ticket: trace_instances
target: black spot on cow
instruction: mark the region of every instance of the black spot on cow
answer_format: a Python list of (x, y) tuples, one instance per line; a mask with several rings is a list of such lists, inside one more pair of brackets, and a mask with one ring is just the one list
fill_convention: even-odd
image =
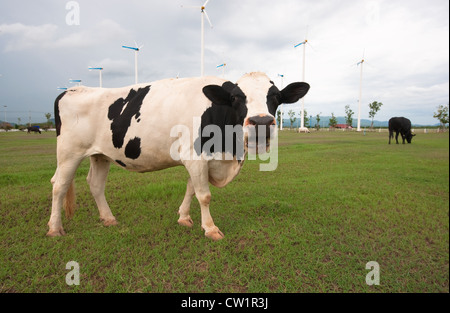
[(141, 152), (141, 146), (140, 148), (141, 140), (139, 137), (135, 137), (134, 139), (129, 140), (125, 148), (125, 156), (128, 158), (132, 159), (136, 159), (140, 156)]
[(59, 136), (60, 134), (61, 127), (62, 123), (60, 118), (59, 109), (59, 102), (66, 93), (66, 91), (65, 91), (59, 95), (56, 99), (54, 105), (54, 111), (56, 130), (56, 135)]
[[(208, 85), (203, 88), (203, 92), (208, 99), (212, 101), (212, 106), (205, 110), (201, 117), (201, 126), (199, 130), (199, 137), (194, 144), (194, 148), (198, 156), (202, 151), (211, 156), (213, 152), (222, 152), (231, 153), (239, 159), (242, 159), (244, 154), (243, 144), (243, 136), (242, 127), (233, 128), (237, 125), (242, 126), (247, 113), (246, 100), (246, 96), (237, 85), (231, 82), (225, 82), (222, 86), (214, 85)], [(220, 147), (215, 146), (216, 140), (219, 134), (221, 141), (217, 140), (217, 144), (221, 143)]]
[(108, 117), (111, 121), (112, 141), (115, 148), (121, 148), (124, 143), (124, 139), (133, 117), (138, 120), (140, 116), (140, 110), (143, 100), (149, 91), (151, 86), (144, 87), (137, 90), (133, 89), (130, 90), (129, 93), (125, 99), (121, 98), (117, 99), (114, 103), (110, 105), (108, 112)]
[(126, 164), (119, 160), (116, 160), (114, 161), (123, 167), (126, 167)]

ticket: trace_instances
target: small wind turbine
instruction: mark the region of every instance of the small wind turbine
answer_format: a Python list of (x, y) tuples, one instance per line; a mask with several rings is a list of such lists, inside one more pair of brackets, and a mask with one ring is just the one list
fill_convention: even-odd
[(363, 53), (363, 57), (361, 61), (356, 64), (357, 66), (361, 65), (360, 76), (360, 84), (359, 97), (358, 110), (358, 114), (357, 131), (360, 132), (361, 130), (361, 111), (362, 93), (362, 77), (363, 73), (364, 55), (364, 51)]
[(184, 6), (187, 8), (200, 8), (201, 12), (201, 76), (204, 76), (204, 18), (205, 16), (211, 28), (213, 28), (213, 26), (209, 18), (205, 9), (207, 4), (210, 0), (206, 0), (204, 4), (201, 6)]
[(221, 64), (216, 66), (217, 69), (221, 67), (222, 67), (222, 77), (225, 77), (225, 67), (228, 65), (225, 63)]
[(137, 59), (138, 53), (143, 46), (142, 44), (139, 48), (136, 42), (135, 43), (136, 47), (124, 46), (123, 44), (122, 48), (133, 50), (135, 51), (135, 84), (139, 83), (138, 82), (138, 63)]
[[(283, 130), (283, 105), (281, 102), (280, 109), (280, 130)], [(279, 76), (281, 80), (281, 84), (280, 88), (282, 91), (283, 87), (284, 74), (278, 74), (278, 78)]]
[(6, 115), (6, 111), (7, 105), (3, 105), (4, 109), (4, 122), (7, 123)]
[[(303, 83), (305, 80), (305, 67), (306, 51), (306, 47), (307, 43), (310, 47), (312, 47), (308, 41), (307, 38), (307, 34), (308, 30), (306, 30), (305, 40), (302, 42), (295, 45), (294, 44), (294, 48), (296, 48), (302, 45), (303, 45), (303, 59), (302, 78)], [(308, 132), (308, 131), (304, 126), (304, 96), (301, 100), (301, 123), (300, 127), (299, 132)]]
[(90, 70), (88, 71), (97, 70), (99, 71), (99, 87), (102, 88), (102, 72), (103, 68), (101, 67), (89, 67), (88, 69)]
[(77, 83), (78, 86), (82, 86), (81, 85), (82, 80), (80, 79), (69, 79), (69, 82), (72, 83)]

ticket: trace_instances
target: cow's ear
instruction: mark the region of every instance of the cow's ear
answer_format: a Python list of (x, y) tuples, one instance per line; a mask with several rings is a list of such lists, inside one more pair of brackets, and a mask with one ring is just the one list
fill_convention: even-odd
[(295, 82), (297, 83), (292, 83), (285, 87), (281, 92), (281, 103), (287, 103), (287, 104), (296, 102), (304, 96), (305, 96), (308, 91), (310, 87), (308, 83), (300, 82)]
[(231, 106), (231, 98), (230, 93), (220, 86), (216, 85), (208, 85), (203, 88), (203, 92), (206, 97), (215, 104), (218, 105), (222, 105)]

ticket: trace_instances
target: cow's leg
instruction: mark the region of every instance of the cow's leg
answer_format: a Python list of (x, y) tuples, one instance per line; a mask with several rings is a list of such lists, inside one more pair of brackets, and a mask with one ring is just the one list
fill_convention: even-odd
[(117, 222), (111, 211), (107, 202), (104, 194), (106, 181), (110, 166), (110, 161), (101, 155), (95, 155), (90, 157), (90, 168), (89, 173), (87, 177), (87, 181), (89, 184), (91, 192), (94, 198), (100, 213), (100, 218), (105, 226), (117, 225)]
[(80, 158), (75, 158), (67, 159), (63, 161), (58, 161), (58, 165), (55, 173), (51, 180), (52, 185), (53, 183), (52, 200), (52, 207), (51, 216), (49, 222), (48, 221), (49, 230), (47, 234), (49, 236), (58, 236), (65, 235), (62, 225), (61, 214), (61, 210), (64, 199), (67, 192), (69, 188), (73, 181), (76, 170), (81, 162), (83, 158), (79, 157)]
[(394, 137), (393, 132), (389, 131), (389, 144), (391, 144), (391, 138), (393, 138)]
[(205, 232), (205, 236), (209, 238), (214, 240), (218, 240), (223, 239), (224, 235), (214, 223), (210, 213), (209, 207), (211, 199), (211, 195), (209, 187), (209, 180), (208, 167), (207, 162), (193, 161), (190, 167), (187, 167), (191, 178), (192, 185), (194, 189), (195, 194), (199, 202), (201, 209), (201, 224), (202, 228)]
[(190, 209), (190, 205), (193, 197), (195, 194), (194, 188), (193, 187), (191, 178), (189, 178), (187, 184), (185, 196), (183, 201), (180, 207), (178, 212), (180, 216), (179, 220), (178, 218), (178, 223), (183, 226), (192, 227), (193, 225), (193, 221), (190, 216), (189, 213)]
[(396, 131), (396, 138), (395, 136), (396, 140), (396, 144), (399, 144), (398, 139), (399, 133), (400, 132)]

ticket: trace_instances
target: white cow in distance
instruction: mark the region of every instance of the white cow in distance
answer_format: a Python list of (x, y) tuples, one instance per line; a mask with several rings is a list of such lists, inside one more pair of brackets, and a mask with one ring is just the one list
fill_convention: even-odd
[[(55, 101), (55, 118), (57, 134), (57, 169), (51, 180), (53, 185), (51, 214), (47, 236), (64, 235), (61, 217), (61, 209), (64, 201), (67, 216), (72, 217), (74, 209), (74, 194), (73, 181), (76, 170), (83, 159), (90, 156), (90, 168), (87, 180), (105, 226), (118, 224), (105, 198), (104, 190), (110, 164), (114, 163), (129, 171), (150, 172), (180, 165), (184, 166), (190, 175), (184, 199), (179, 209), (178, 224), (191, 227), (193, 222), (189, 214), (191, 200), (195, 194), (201, 206), (201, 224), (206, 236), (214, 240), (222, 239), (224, 235), (214, 223), (209, 211), (211, 197), (209, 183), (222, 188), (233, 180), (243, 166), (245, 155), (250, 148), (260, 153), (267, 151), (271, 137), (276, 136), (276, 122), (274, 117), (277, 107), (282, 103), (295, 103), (309, 91), (308, 83), (293, 83), (280, 91), (264, 73), (250, 73), (243, 76), (236, 84), (217, 77), (207, 77), (163, 80), (116, 89), (74, 87), (61, 94)], [(212, 146), (209, 141), (221, 130), (223, 136)], [(226, 134), (229, 129), (235, 130), (231, 137)]]

